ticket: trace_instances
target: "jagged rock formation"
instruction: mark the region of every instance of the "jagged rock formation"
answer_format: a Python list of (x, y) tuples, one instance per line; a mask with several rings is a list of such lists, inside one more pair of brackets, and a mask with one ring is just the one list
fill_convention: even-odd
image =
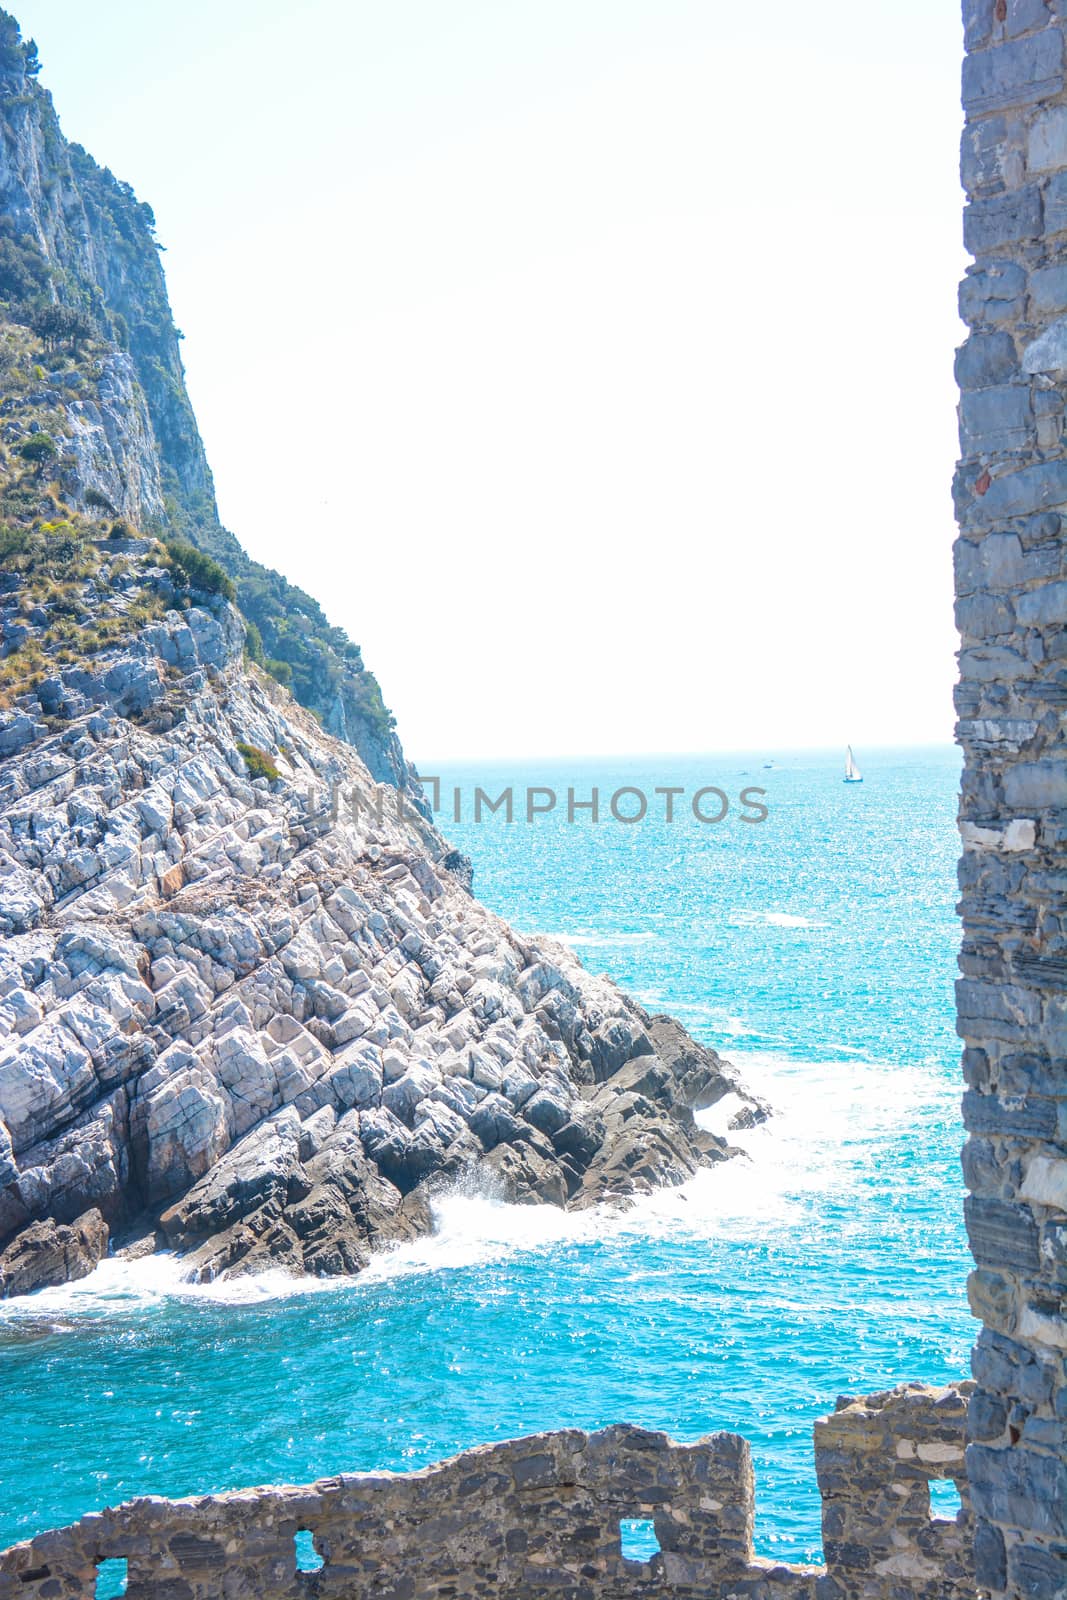
[(60, 1224), (49, 1218), (37, 1222), (22, 1231), (4, 1255), (2, 1292), (7, 1296), (29, 1293), (42, 1286), (76, 1281), (89, 1275), (105, 1255), (108, 1247), (108, 1226), (98, 1210), (90, 1209), (71, 1225)]
[[(651, 1020), (605, 979), (591, 977), (561, 945), (516, 936), (450, 876), (447, 845), (422, 816), (376, 786), (355, 751), (328, 736), (269, 677), (243, 661), (241, 618), (223, 598), (202, 596), (183, 611), (169, 610), (83, 664), (43, 679), (34, 696), (52, 707), (51, 728), (17, 705), (0, 722), (0, 926), (0, 1249), (0, 1292), (26, 1286), (26, 1238), (41, 1219), (67, 1224), (96, 1209), (119, 1238), (144, 1228), (189, 1256), (189, 1272), (203, 1277), (273, 1262), (314, 1274), (357, 1271), (372, 1244), (426, 1228), (431, 1187), (469, 1172), (507, 1197), (578, 1206), (680, 1180), (729, 1153), (723, 1141), (695, 1127), (691, 1110), (740, 1089), (730, 1069), (667, 1019)], [(142, 589), (169, 585), (150, 544), (124, 551)], [(83, 587), (111, 591), (97, 573)]]

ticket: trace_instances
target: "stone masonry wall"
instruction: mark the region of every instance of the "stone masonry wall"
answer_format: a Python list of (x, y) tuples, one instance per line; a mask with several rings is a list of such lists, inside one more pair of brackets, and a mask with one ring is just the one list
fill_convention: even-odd
[(968, 1284), (972, 1308), (983, 1323), (972, 1362), (978, 1387), (970, 1406), (968, 1464), (975, 1513), (977, 1581), (993, 1594), (1047, 1600), (1067, 1593), (1067, 1318), (1064, 1314), (1067, 1280), (1067, 787), (1063, 716), (1067, 702), (1067, 452), (1063, 440), (1067, 387), (1067, 87), (1063, 0), (964, 0), (964, 30), (962, 178), (967, 195), (963, 236), (974, 260), (960, 288), (960, 312), (970, 331), (957, 356), (961, 458), (957, 479), (957, 618), (961, 636), (958, 736), (966, 754), (960, 816), (963, 937), (957, 1023), (964, 1043), (967, 1223), (976, 1266)]
[[(778, 1565), (753, 1557), (754, 1485), (749, 1446), (737, 1435), (717, 1432), (692, 1445), (675, 1444), (662, 1434), (619, 1425), (591, 1435), (571, 1429), (477, 1448), (440, 1465), (410, 1474), (343, 1475), (303, 1488), (272, 1488), (173, 1502), (155, 1498), (137, 1500), (13, 1547), (0, 1556), (0, 1600), (53, 1600), (94, 1595), (98, 1562), (125, 1558), (129, 1600), (304, 1600), (311, 1595), (348, 1600), (538, 1600), (605, 1600), (667, 1595), (683, 1600), (973, 1600), (970, 1523), (963, 1464), (966, 1386), (941, 1390), (911, 1384), (867, 1399), (846, 1400), (814, 1429), (828, 1569)], [(620, 1522), (631, 1519), (653, 1520), (661, 1553), (648, 1562), (627, 1561), (621, 1553)], [(929, 1482), (947, 1476), (956, 1481), (963, 1506), (954, 1521), (931, 1517)], [(297, 1570), (296, 1534), (307, 1530), (324, 1565), (315, 1573)]]

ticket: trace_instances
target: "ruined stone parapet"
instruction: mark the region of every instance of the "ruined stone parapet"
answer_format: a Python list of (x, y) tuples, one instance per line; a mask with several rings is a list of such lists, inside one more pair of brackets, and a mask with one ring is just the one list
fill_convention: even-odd
[[(818, 1481), (823, 1503), (823, 1541), (829, 1572), (839, 1586), (836, 1595), (898, 1600), (900, 1595), (936, 1596), (938, 1600), (974, 1600), (972, 1530), (964, 1460), (964, 1434), (969, 1384), (937, 1390), (913, 1384), (865, 1398), (840, 1400), (835, 1414), (815, 1424), (815, 1452)], [(962, 1510), (954, 1520), (932, 1514), (930, 1482), (951, 1479), (959, 1492)]]
[(957, 618), (962, 638), (957, 706), (965, 760), (960, 817), (963, 936), (957, 1022), (964, 1043), (967, 1221), (976, 1267), (969, 1284), (972, 1309), (985, 1324), (973, 1360), (979, 1390), (971, 1406), (969, 1469), (976, 1513), (978, 1581), (997, 1595), (1054, 1596), (1067, 1590), (1066, 1319), (1067, 1261), (1067, 762), (1063, 724), (1067, 698), (1067, 453), (1063, 443), (1067, 392), (1067, 82), (1063, 0), (965, 0), (963, 183), (967, 193), (964, 239), (975, 260), (960, 288), (960, 311), (971, 332), (958, 353), (961, 459), (957, 477)]
[[(971, 1600), (969, 1519), (963, 1469), (965, 1387), (936, 1390), (910, 1385), (862, 1400), (846, 1401), (815, 1429), (816, 1466), (823, 1499), (827, 1569), (770, 1563), (753, 1555), (754, 1483), (749, 1446), (737, 1434), (715, 1433), (693, 1444), (676, 1444), (662, 1434), (619, 1425), (590, 1435), (574, 1429), (484, 1446), (417, 1473), (341, 1475), (307, 1487), (262, 1489), (180, 1501), (143, 1498), (18, 1545), (0, 1555), (0, 1600), (53, 1600), (94, 1594), (98, 1563), (118, 1559), (128, 1562), (127, 1600), (303, 1600), (316, 1594), (344, 1600), (475, 1600), (479, 1596), (597, 1600), (661, 1595), (683, 1600)], [(631, 1518), (652, 1521), (661, 1552), (645, 1563), (623, 1557), (619, 1525)], [(960, 1488), (963, 1508), (953, 1522), (931, 1518), (928, 1481), (952, 1476)], [(296, 1535), (307, 1531), (323, 1564), (318, 1572), (298, 1571)]]

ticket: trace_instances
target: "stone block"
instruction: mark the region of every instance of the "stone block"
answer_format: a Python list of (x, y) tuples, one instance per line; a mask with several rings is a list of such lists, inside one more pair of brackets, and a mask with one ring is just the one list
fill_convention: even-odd
[(1053, 1373), (1046, 1363), (1036, 1361), (1032, 1352), (1024, 1344), (991, 1330), (983, 1330), (979, 1335), (972, 1356), (972, 1371), (975, 1379), (982, 1388), (1022, 1402), (1031, 1407), (1048, 1404), (1053, 1390)]
[(966, 57), (963, 68), (962, 91), (963, 104), (968, 118), (1007, 108), (1035, 103), (1062, 93), (1064, 85), (1064, 42), (1061, 30), (1047, 27), (1042, 32), (1027, 38), (1006, 43)]
[[(1067, 625), (1067, 580), (1044, 585), (1020, 595), (1016, 602), (1016, 611), (1021, 623), (1036, 627), (1062, 627)], [(1067, 804), (1067, 769), (1065, 769), (1065, 789), (1064, 800)]]
[(1003, 783), (1005, 802), (1012, 809), (1023, 812), (1042, 810), (1055, 807), (1062, 808), (1067, 802), (1067, 779), (1062, 761), (1050, 760), (1014, 763), (1004, 774)]
[(1026, 1208), (1009, 1204), (989, 1198), (971, 1195), (966, 1198), (964, 1209), (968, 1237), (976, 1261), (990, 1267), (1023, 1272), (1036, 1272), (1040, 1269), (1039, 1231), (1032, 1215)]
[(1055, 106), (1044, 110), (1032, 123), (1028, 134), (1027, 163), (1030, 172), (1044, 172), (1067, 168), (1067, 106)]
[(1035, 417), (1038, 448), (1044, 451), (1055, 451), (1062, 442), (1064, 426), (1064, 398), (1057, 390), (1038, 388), (1033, 397), (1033, 405)]
[[(1058, 1297), (1055, 1304), (1041, 1303), (1024, 1305), (1019, 1313), (1017, 1328), (1019, 1337), (1056, 1351), (1067, 1352), (1067, 1322), (1060, 1309)], [(1063, 1530), (1067, 1537), (1067, 1527)]]
[(1021, 1051), (1004, 1055), (1000, 1061), (1000, 1083), (1003, 1094), (1014, 1098), (1030, 1096), (1057, 1099), (1063, 1096), (1065, 1088), (1064, 1074), (1059, 1065), (1038, 1052)]
[[(1023, 1200), (1067, 1214), (1067, 1159), (1046, 1155), (1036, 1155), (1028, 1161), (1020, 1194)], [(1054, 1137), (1054, 1132), (1046, 1137)]]
[(999, 1530), (983, 1522), (976, 1530), (974, 1546), (976, 1583), (984, 1590), (1000, 1592), (1006, 1584), (1006, 1555), (1004, 1539)]
[(1029, 387), (1020, 385), (1004, 385), (965, 393), (961, 396), (960, 415), (960, 444), (963, 455), (992, 453), (1020, 448), (1026, 444), (1033, 427)]
[(1055, 265), (1038, 269), (1031, 274), (1029, 287), (1032, 307), (1035, 313), (1052, 313), (1067, 309), (1067, 265)]
[(1052, 322), (1043, 333), (1025, 347), (1021, 359), (1021, 365), (1024, 372), (1031, 374), (1051, 374), (1056, 375), (1067, 372), (1067, 318), (1061, 317)]
[[(999, 1025), (1007, 1025), (1013, 1030), (1039, 1026), (1041, 1018), (1041, 1007), (1039, 998), (1027, 989), (1001, 981), (960, 978), (956, 984), (957, 1007), (960, 1019), (984, 1024), (990, 1037), (1004, 1037), (995, 1030)], [(1019, 770), (1018, 766), (1010, 770)]]
[(1010, 603), (1007, 599), (981, 592), (961, 597), (956, 601), (955, 612), (958, 630), (966, 639), (987, 641), (1008, 635), (1014, 627), (1014, 612)]
[(1034, 738), (1038, 730), (1038, 724), (1031, 719), (1022, 719), (986, 716), (972, 719), (961, 717), (957, 725), (957, 739), (972, 753), (983, 750), (995, 750), (999, 753), (1017, 753)]
[(959, 290), (959, 313), (962, 321), (972, 326), (989, 325), (993, 326), (1018, 320), (1023, 312), (1026, 277), (1024, 269), (1016, 263), (1004, 261), (991, 261), (978, 268), (971, 268), (961, 282)]
[(1067, 505), (1067, 460), (1058, 459), (1040, 463), (994, 477), (981, 503), (984, 514), (991, 519), (1006, 517), (1026, 516), (1043, 509)]
[(957, 350), (955, 365), (956, 380), (961, 390), (983, 389), (1007, 382), (1016, 372), (1018, 365), (1014, 341), (1007, 332), (984, 333), (976, 331)]
[(1026, 852), (1035, 848), (1037, 840), (1037, 825), (1033, 819), (1013, 818), (1005, 829), (1003, 839), (1003, 849), (1008, 852)]
[(975, 50), (987, 44), (991, 38), (994, 18), (994, 0), (963, 0), (963, 17), (965, 49), (969, 51)]
[(1008, 1410), (1006, 1402), (1000, 1397), (979, 1389), (971, 1396), (968, 1407), (968, 1437), (974, 1441), (989, 1442), (999, 1439), (1007, 1428)]
[[(977, 1134), (996, 1134), (1045, 1139), (1055, 1139), (1058, 1129), (1057, 1104), (1050, 1099), (1008, 1097), (967, 1091), (963, 1098), (963, 1122), (969, 1132)], [(1034, 1198), (1023, 1190), (1022, 1199)]]
[(1005, 36), (1011, 39), (1047, 26), (1050, 18), (1046, 0), (1007, 0), (1004, 28)]
[(1023, 1448), (997, 1449), (983, 1444), (971, 1444), (967, 1450), (967, 1467), (973, 1507), (978, 1515), (1006, 1526), (1014, 1526), (1024, 1531), (1060, 1538), (1067, 1538), (1067, 1461)]
[(979, 589), (1010, 590), (1022, 580), (1026, 572), (1026, 560), (1019, 537), (1014, 534), (992, 534), (977, 543), (961, 540), (957, 541), (954, 552), (957, 591), (961, 596), (968, 595)]
[[(1029, 185), (1007, 194), (973, 200), (964, 210), (964, 243), (971, 255), (980, 256), (1013, 242), (1039, 238), (1043, 227), (1043, 211), (1041, 193), (1037, 185)], [(971, 190), (978, 185), (973, 181), (966, 186)]]
[(1004, 1587), (1010, 1581), (1013, 1591), (1023, 1600), (1060, 1600), (1067, 1591), (1067, 1547), (1061, 1544), (1051, 1547), (1039, 1546), (1027, 1543), (1013, 1543), (1008, 1553)]
[(966, 124), (961, 137), (960, 166), (963, 186), (968, 195), (998, 194), (1006, 187), (1017, 187), (1018, 179), (1014, 185), (1008, 182), (1007, 169), (1022, 166), (1018, 152), (1009, 149), (1007, 119), (1001, 115)]

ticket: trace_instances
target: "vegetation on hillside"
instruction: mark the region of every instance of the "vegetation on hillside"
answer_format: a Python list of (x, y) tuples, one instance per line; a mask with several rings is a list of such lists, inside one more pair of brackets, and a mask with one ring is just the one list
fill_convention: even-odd
[(236, 597), (235, 585), (218, 562), (190, 543), (176, 539), (165, 539), (164, 545), (169, 562), (172, 577), (178, 589), (198, 589), (207, 593), (221, 595), (232, 602)]
[[(51, 382), (42, 363), (57, 361), (28, 325), (0, 320), (0, 388), (4, 396), (0, 422), (0, 601), (3, 611), (3, 655), (0, 659), (0, 709), (56, 672), (120, 643), (164, 611), (164, 598), (146, 571), (153, 561), (134, 564), (123, 551), (123, 540), (134, 531), (125, 523), (98, 518), (101, 506), (79, 509), (68, 489), (61, 454), (68, 424), (59, 389)], [(96, 364), (108, 347), (96, 342), (61, 359), (62, 392), (76, 395), (91, 392)]]

